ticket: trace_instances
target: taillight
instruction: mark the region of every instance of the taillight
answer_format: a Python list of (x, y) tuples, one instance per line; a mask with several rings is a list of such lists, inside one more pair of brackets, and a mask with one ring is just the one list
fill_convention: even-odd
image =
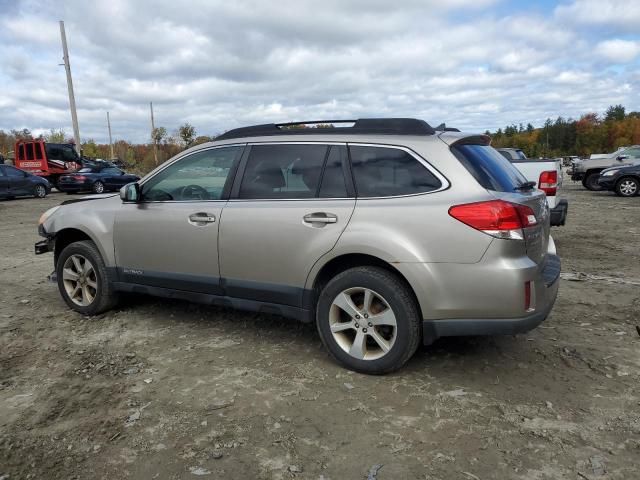
[(87, 179), (87, 177), (82, 175), (74, 175), (72, 178), (78, 181), (83, 181)]
[(556, 169), (552, 171), (545, 171), (540, 174), (538, 188), (546, 193), (546, 195), (551, 196), (556, 195), (557, 189), (558, 177), (558, 173)]
[(475, 229), (497, 238), (520, 240), (524, 238), (522, 229), (538, 224), (535, 213), (530, 207), (501, 200), (493, 200), (491, 201), (479, 202), (454, 206), (449, 209), (449, 214), (453, 217)]

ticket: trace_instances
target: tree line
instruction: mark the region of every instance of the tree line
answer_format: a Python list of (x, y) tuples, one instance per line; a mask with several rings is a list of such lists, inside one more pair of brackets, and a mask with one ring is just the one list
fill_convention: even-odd
[(634, 111), (627, 114), (624, 105), (612, 105), (602, 116), (593, 112), (584, 114), (577, 120), (560, 116), (554, 121), (549, 117), (541, 128), (535, 128), (530, 124), (510, 125), (493, 133), (486, 131), (492, 138), (492, 145), (496, 147), (507, 147), (520, 148), (530, 157), (556, 157), (577, 155), (584, 158), (594, 153), (606, 153), (614, 151), (619, 147), (640, 144), (640, 112)]
[[(640, 112), (635, 111), (628, 113), (623, 105), (612, 105), (602, 116), (596, 113), (586, 113), (577, 120), (560, 116), (554, 121), (548, 118), (542, 127), (535, 128), (531, 123), (507, 126), (494, 132), (486, 131), (492, 138), (492, 145), (496, 147), (509, 147), (520, 148), (530, 157), (554, 157), (574, 155), (587, 156), (593, 153), (604, 153), (613, 151), (621, 146), (640, 144)], [(144, 173), (156, 166), (154, 151), (154, 143), (157, 147), (158, 164), (163, 162), (189, 147), (214, 140), (216, 136), (198, 135), (195, 127), (185, 122), (170, 135), (166, 127), (156, 127), (152, 133), (150, 143), (136, 144), (123, 140), (118, 140), (113, 143), (114, 157), (123, 161), (136, 171)], [(0, 131), (0, 154), (7, 157), (12, 150), (17, 139), (30, 139), (35, 138), (28, 129), (19, 130)], [(85, 157), (107, 159), (111, 158), (109, 144), (97, 143), (92, 139), (88, 139), (81, 144), (81, 152)], [(53, 129), (49, 133), (39, 136), (51, 143), (74, 143), (63, 129)], [(302, 125), (289, 128), (302, 128)]]

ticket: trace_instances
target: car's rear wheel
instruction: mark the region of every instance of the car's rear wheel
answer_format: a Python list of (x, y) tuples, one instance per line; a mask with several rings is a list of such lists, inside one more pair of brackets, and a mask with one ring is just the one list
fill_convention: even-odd
[(588, 190), (595, 191), (600, 191), (604, 189), (598, 182), (598, 177), (599, 179), (600, 173), (598, 172), (594, 172), (588, 174), (583, 180), (583, 184)]
[(105, 311), (116, 305), (118, 299), (108, 278), (106, 267), (102, 258), (94, 243), (90, 241), (82, 241), (72, 243), (63, 249), (58, 258), (56, 266), (56, 274), (59, 291), (65, 301), (70, 308), (85, 315), (94, 315)]
[(637, 179), (630, 177), (624, 177), (617, 182), (616, 187), (616, 193), (620, 196), (627, 197), (631, 197), (637, 195), (640, 189), (640, 185)]
[(104, 192), (105, 190), (104, 184), (100, 181), (96, 181), (93, 185), (92, 187), (92, 191), (97, 194), (100, 194)]
[(379, 267), (357, 267), (342, 272), (332, 279), (323, 289), (320, 295), (316, 313), (318, 330), (323, 343), (334, 358), (349, 369), (368, 374), (384, 374), (402, 367), (415, 352), (420, 340), (420, 316), (417, 305), (409, 288), (402, 280), (392, 273)]
[(46, 193), (46, 189), (43, 185), (39, 184), (34, 187), (34, 196), (37, 198), (42, 198), (46, 197), (47, 191)]

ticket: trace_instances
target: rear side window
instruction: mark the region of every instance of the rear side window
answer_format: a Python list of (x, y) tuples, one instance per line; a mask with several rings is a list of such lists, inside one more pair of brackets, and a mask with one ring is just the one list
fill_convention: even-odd
[(357, 196), (362, 197), (381, 197), (405, 195), (424, 193), (439, 189), (442, 185), (439, 179), (414, 157), (405, 151), (393, 147), (350, 146), (351, 162), (357, 190)]
[(328, 145), (290, 144), (281, 144), (277, 145), (252, 145), (240, 188), (239, 199), (292, 199), (315, 198), (317, 193), (323, 166), (328, 149)]
[(512, 192), (518, 187), (527, 182), (525, 177), (505, 158), (496, 150), (492, 147), (487, 145), (479, 145), (466, 144), (454, 146), (451, 149), (454, 154), (480, 185), (488, 190), (503, 192)]

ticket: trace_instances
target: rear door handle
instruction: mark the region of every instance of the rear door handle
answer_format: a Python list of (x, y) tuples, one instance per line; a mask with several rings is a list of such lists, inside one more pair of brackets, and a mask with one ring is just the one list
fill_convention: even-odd
[(321, 223), (328, 224), (337, 223), (338, 217), (334, 214), (323, 212), (317, 212), (315, 213), (308, 214), (303, 217), (303, 221), (306, 223)]
[(216, 221), (215, 215), (209, 213), (203, 212), (200, 212), (189, 215), (189, 222), (199, 224), (206, 223), (212, 223)]

